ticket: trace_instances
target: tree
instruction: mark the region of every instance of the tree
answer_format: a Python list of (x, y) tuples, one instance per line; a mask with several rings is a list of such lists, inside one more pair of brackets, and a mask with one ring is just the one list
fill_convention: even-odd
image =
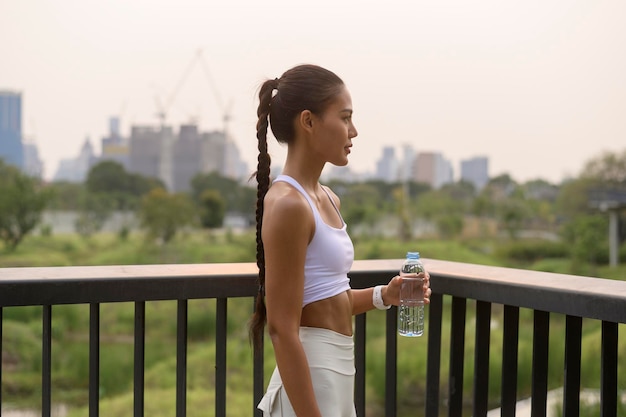
[(127, 210), (135, 208), (138, 204), (140, 198), (151, 190), (158, 187), (165, 188), (163, 184), (159, 179), (146, 177), (138, 174), (128, 173), (122, 165), (114, 161), (107, 160), (97, 164), (90, 169), (85, 184), (87, 191), (93, 194), (98, 194), (107, 196), (115, 201), (115, 205), (114, 209), (123, 210)]
[(205, 190), (200, 196), (200, 221), (203, 228), (220, 228), (223, 224), (225, 213), (225, 204), (224, 200), (216, 190)]
[(138, 214), (141, 227), (145, 229), (148, 237), (154, 239), (158, 239), (165, 243), (173, 239), (179, 229), (195, 223), (197, 213), (192, 201), (184, 194), (171, 194), (161, 188), (156, 188), (151, 191), (142, 198)]
[(65, 181), (60, 181), (47, 184), (46, 187), (49, 191), (51, 195), (51, 200), (47, 206), (47, 209), (54, 210), (78, 210), (81, 205), (81, 198), (85, 191), (85, 187), (83, 183), (76, 183)]
[(618, 185), (626, 185), (626, 148), (621, 153), (605, 152), (591, 159), (586, 163), (581, 175), (582, 178), (590, 178), (611, 186)]
[(17, 168), (8, 165), (0, 161), (0, 238), (9, 250), (15, 250), (27, 234), (31, 232), (41, 220), (42, 213), (47, 203), (50, 199), (50, 193), (41, 187), (39, 181), (20, 172)]
[(195, 202), (200, 205), (202, 193), (207, 190), (214, 190), (221, 196), (224, 201), (226, 211), (234, 212), (238, 212), (251, 218), (254, 218), (256, 202), (256, 189), (249, 186), (242, 185), (235, 180), (230, 178), (224, 177), (215, 172), (207, 174), (198, 174), (191, 180), (191, 193)]
[(440, 234), (445, 237), (453, 237), (457, 236), (462, 232), (464, 224), (463, 217), (465, 210), (464, 204), (452, 198), (450, 194), (444, 190), (434, 190), (422, 194), (415, 205), (415, 210), (417, 214), (435, 223)]

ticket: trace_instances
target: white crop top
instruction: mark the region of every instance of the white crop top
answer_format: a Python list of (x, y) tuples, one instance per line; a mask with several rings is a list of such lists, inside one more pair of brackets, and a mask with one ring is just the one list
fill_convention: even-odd
[(324, 187), (322, 187), (342, 220), (343, 226), (339, 229), (330, 226), (324, 222), (318, 210), (308, 194), (296, 180), (286, 175), (279, 175), (273, 182), (284, 182), (288, 183), (298, 190), (307, 200), (312, 210), (315, 221), (315, 233), (307, 248), (304, 270), (304, 282), (303, 307), (310, 303), (331, 297), (350, 289), (350, 281), (347, 275), (352, 266), (354, 258), (354, 247), (346, 229), (346, 225), (333, 200)]

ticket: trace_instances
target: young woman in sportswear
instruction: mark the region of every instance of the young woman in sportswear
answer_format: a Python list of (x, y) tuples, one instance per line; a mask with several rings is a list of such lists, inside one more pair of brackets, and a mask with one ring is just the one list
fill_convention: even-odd
[[(332, 72), (316, 65), (300, 65), (288, 70), (280, 78), (264, 81), (259, 92), (257, 135), (259, 153), (257, 171), (257, 263), (259, 267), (259, 294), (250, 329), (255, 349), (262, 349), (261, 336), (266, 324), (274, 349), (277, 364), (264, 397), (258, 406), (266, 416), (329, 417), (354, 417), (354, 368), (352, 316), (375, 308), (385, 309), (398, 304), (401, 278), (397, 275), (384, 286), (359, 290), (351, 289), (348, 274), (354, 258), (353, 246), (340, 213), (340, 200), (329, 188), (318, 183), (325, 163), (346, 166), (357, 131), (352, 119), (353, 108), (350, 94), (342, 80)], [(279, 143), (287, 144), (287, 157), (282, 173), (270, 183), (270, 157), (267, 150), (268, 126)], [(429, 275), (425, 273), (425, 303), (430, 301)]]

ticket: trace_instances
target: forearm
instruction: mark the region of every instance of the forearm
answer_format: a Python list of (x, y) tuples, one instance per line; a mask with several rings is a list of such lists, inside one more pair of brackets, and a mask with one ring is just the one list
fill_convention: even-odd
[[(371, 310), (375, 308), (373, 304), (373, 287), (364, 289), (351, 290), (352, 294), (353, 306), (352, 312), (354, 316), (355, 315), (361, 314)], [(385, 300), (386, 290), (386, 285), (382, 289), (382, 293), (383, 301), (388, 304)]]
[(305, 352), (299, 339), (298, 335), (271, 335), (277, 366), (279, 370), (282, 382), (291, 404), (298, 417), (322, 417), (315, 396), (310, 371)]

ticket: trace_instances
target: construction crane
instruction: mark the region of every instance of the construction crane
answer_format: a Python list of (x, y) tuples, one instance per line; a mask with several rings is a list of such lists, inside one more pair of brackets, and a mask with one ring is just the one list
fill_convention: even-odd
[(155, 104), (158, 111), (156, 114), (160, 121), (162, 128), (167, 120), (167, 115), (179, 92), (198, 63), (201, 65), (203, 75), (212, 91), (218, 107), (222, 115), (222, 120), (223, 124), (222, 129), (226, 135), (228, 128), (228, 123), (231, 119), (230, 114), (231, 102), (228, 107), (224, 106), (221, 96), (204, 57), (202, 49), (198, 49), (195, 55), (192, 59), (173, 90), (167, 98), (165, 102), (162, 102), (159, 94), (155, 94)]

